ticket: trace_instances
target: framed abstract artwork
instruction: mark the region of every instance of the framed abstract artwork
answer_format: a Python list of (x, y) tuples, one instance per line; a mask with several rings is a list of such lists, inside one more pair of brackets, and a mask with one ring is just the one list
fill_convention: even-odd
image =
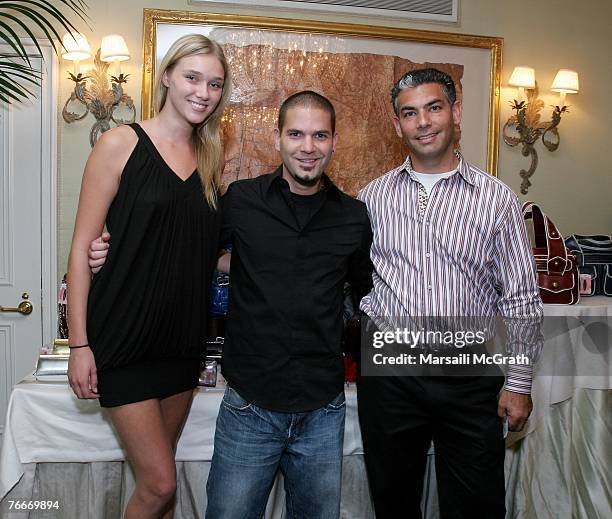
[(499, 100), (502, 42), (500, 38), (362, 25), (303, 20), (144, 9), (144, 65), (142, 91), (142, 117), (147, 118), (153, 114), (153, 88), (156, 68), (171, 44), (182, 35), (193, 33), (204, 34), (222, 44), (232, 72), (233, 93), (224, 117), (223, 130), (226, 160), (223, 181), (226, 186), (235, 179), (252, 177), (275, 170), (281, 160), (274, 148), (273, 131), (276, 126), (279, 106), (286, 97), (300, 90), (314, 90), (331, 99), (337, 113), (338, 148), (327, 172), (340, 188), (353, 196), (369, 181), (403, 162), (408, 151), (393, 129), (390, 90), (397, 79), (410, 70), (432, 66), (449, 73), (454, 80), (464, 110), (461, 126), (455, 129), (457, 145), (471, 162), (496, 175), (499, 123)]

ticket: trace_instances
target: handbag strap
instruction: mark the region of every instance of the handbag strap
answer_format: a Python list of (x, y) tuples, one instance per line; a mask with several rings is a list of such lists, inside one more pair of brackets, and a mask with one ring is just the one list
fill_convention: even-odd
[(525, 220), (531, 219), (533, 222), (535, 243), (535, 247), (543, 249), (547, 247), (546, 230), (544, 220), (544, 215), (538, 205), (530, 201), (523, 203), (522, 210), (523, 216)]
[(547, 258), (547, 271), (557, 274), (563, 274), (568, 267), (567, 250), (563, 239), (552, 220), (545, 215), (537, 204), (530, 202), (525, 202), (522, 207), (524, 219), (533, 219), (535, 244), (536, 248), (542, 249), (546, 248)]

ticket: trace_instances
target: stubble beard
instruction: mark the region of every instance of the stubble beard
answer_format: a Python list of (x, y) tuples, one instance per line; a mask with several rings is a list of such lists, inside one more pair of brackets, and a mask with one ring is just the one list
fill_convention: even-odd
[[(299, 169), (287, 168), (289, 174), (295, 182), (305, 187), (311, 187), (315, 185), (320, 182), (324, 172), (324, 170), (328, 163), (321, 163), (318, 171), (312, 176), (302, 176)], [(311, 171), (306, 173), (312, 173)]]

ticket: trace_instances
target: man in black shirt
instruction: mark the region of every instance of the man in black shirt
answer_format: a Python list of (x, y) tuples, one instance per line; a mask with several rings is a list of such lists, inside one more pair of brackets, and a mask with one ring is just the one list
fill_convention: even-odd
[(358, 299), (369, 291), (371, 280), (370, 247), (372, 236), (365, 205), (341, 192), (324, 173), (336, 146), (335, 113), (329, 100), (309, 91), (294, 94), (281, 105), (275, 141), (284, 163), (274, 173), (232, 183), (223, 199), (223, 243), (232, 242), (230, 306), (223, 356), (223, 374), (229, 385), (220, 408), (215, 437), (215, 448), (208, 484), (207, 519), (261, 518), (277, 469), (284, 473), (288, 517), (333, 518), (339, 515), (344, 417), (343, 366), (341, 347), (344, 281), (351, 281)]
[(274, 173), (232, 183), (222, 201), (223, 218), (222, 243), (232, 242), (230, 304), (224, 347), (222, 373), (229, 383), (217, 419), (213, 458), (207, 486), (207, 519), (261, 519), (277, 470), (284, 474), (288, 516), (312, 519), (333, 519), (339, 516), (345, 408), (341, 344), (344, 282), (350, 281), (357, 303), (371, 288), (372, 266), (369, 255), (372, 233), (365, 205), (340, 191), (324, 173), (336, 146), (335, 111), (328, 99), (312, 91), (303, 91), (289, 97), (280, 108), (275, 141), (283, 163)]

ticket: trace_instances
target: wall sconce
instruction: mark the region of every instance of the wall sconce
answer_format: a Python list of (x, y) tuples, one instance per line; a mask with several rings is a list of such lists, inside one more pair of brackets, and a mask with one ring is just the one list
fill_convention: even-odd
[[(567, 93), (577, 93), (579, 89), (578, 73), (574, 71), (565, 69), (559, 70), (550, 89), (560, 93), (559, 105), (553, 106), (551, 121), (540, 122), (540, 111), (545, 105), (538, 97), (539, 92), (534, 69), (529, 67), (515, 67), (508, 84), (512, 86), (518, 87), (518, 98), (510, 102), (512, 109), (517, 112), (510, 117), (503, 127), (503, 137), (506, 144), (513, 147), (522, 144), (521, 152), (524, 157), (531, 156), (531, 164), (529, 169), (519, 171), (522, 179), (521, 188), (521, 193), (526, 195), (531, 184), (529, 178), (533, 175), (538, 164), (538, 155), (534, 146), (537, 140), (541, 137), (543, 145), (551, 152), (558, 148), (560, 140), (558, 129), (562, 114), (570, 112), (565, 104), (565, 97)], [(527, 91), (527, 99), (523, 100), (525, 88)]]
[[(69, 79), (75, 83), (74, 89), (61, 112), (64, 119), (69, 124), (82, 119), (89, 113), (93, 114), (96, 120), (90, 132), (90, 144), (92, 148), (102, 133), (110, 129), (110, 120), (117, 125), (134, 122), (136, 113), (133, 101), (123, 90), (123, 84), (127, 83), (128, 74), (121, 74), (120, 62), (130, 59), (130, 55), (123, 37), (116, 35), (109, 35), (104, 37), (94, 59), (95, 68), (89, 71), (89, 75), (85, 76), (80, 73), (80, 61), (91, 57), (91, 50), (86, 38), (81, 34), (68, 34), (63, 37), (62, 42), (64, 49), (62, 53), (63, 58), (74, 62), (74, 72), (69, 74)], [(115, 63), (116, 75), (109, 75), (108, 70), (111, 62)], [(86, 83), (89, 78), (91, 83), (89, 89)]]

